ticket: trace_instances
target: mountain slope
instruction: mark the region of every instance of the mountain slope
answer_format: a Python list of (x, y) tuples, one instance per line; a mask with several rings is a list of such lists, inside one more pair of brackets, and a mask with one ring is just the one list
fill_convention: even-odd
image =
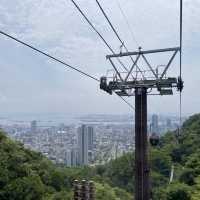
[[(84, 179), (96, 181), (96, 200), (131, 200), (134, 193), (134, 153), (129, 153), (104, 165), (94, 167), (72, 168), (60, 167), (55, 165), (50, 161), (39, 153), (25, 149), (22, 144), (15, 142), (10, 139), (0, 130), (0, 200), (53, 200), (72, 199), (72, 184), (75, 179)], [(149, 152), (151, 172), (151, 183), (153, 200), (195, 200), (200, 199), (200, 115), (194, 115), (184, 123), (180, 136), (175, 132), (166, 133), (161, 139), (160, 145), (155, 148), (150, 148)], [(175, 170), (173, 183), (169, 184), (170, 173), (172, 164)]]
[(29, 150), (24, 148), (22, 144), (15, 142), (10, 139), (0, 130), (0, 199), (3, 200), (65, 200), (71, 200), (73, 195), (72, 192), (72, 186), (73, 180), (78, 179), (87, 179), (96, 181), (96, 200), (131, 200), (131, 195), (122, 189), (115, 187), (113, 188), (108, 184), (104, 181), (102, 182), (96, 174), (94, 168), (84, 167), (86, 168), (71, 168), (61, 167), (57, 166), (50, 161), (39, 153)]
[[(180, 136), (177, 131), (167, 133), (161, 138), (160, 145), (155, 148), (151, 147), (149, 150), (149, 154), (151, 171), (151, 185), (153, 193), (152, 194), (154, 200), (180, 200), (200, 199), (200, 114), (191, 117), (184, 123), (181, 132)], [(96, 172), (102, 179), (107, 181), (110, 185), (122, 188), (129, 192), (134, 193), (134, 153), (129, 153), (120, 158), (116, 159), (105, 165), (96, 167)], [(171, 170), (172, 164), (175, 169), (173, 183), (169, 184)]]

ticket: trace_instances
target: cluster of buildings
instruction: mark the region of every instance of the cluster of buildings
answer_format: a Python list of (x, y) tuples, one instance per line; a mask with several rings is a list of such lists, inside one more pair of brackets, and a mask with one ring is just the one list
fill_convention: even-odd
[(166, 117), (160, 116), (156, 114), (153, 114), (150, 119), (149, 122), (149, 133), (152, 134), (161, 135), (169, 131), (176, 130), (180, 126), (179, 119), (176, 117)]
[[(18, 141), (22, 142), (26, 148), (29, 148), (40, 152), (56, 163), (62, 163), (70, 167), (89, 165), (103, 164), (122, 155), (127, 152), (134, 151), (134, 127), (133, 120), (128, 121), (123, 118), (121, 123), (118, 118), (117, 122), (111, 120), (108, 122), (103, 121), (103, 116), (94, 119), (94, 122), (86, 120), (83, 122), (86, 124), (76, 124), (76, 123), (68, 125), (62, 124), (55, 126), (49, 126), (43, 125), (38, 121), (31, 121), (30, 124), (21, 124), (17, 123), (8, 125), (4, 124), (2, 127), (8, 134), (11, 137)], [(154, 114), (148, 119), (149, 134), (155, 134), (160, 135), (165, 132), (177, 129), (178, 125), (178, 118), (168, 118), (160, 116)]]

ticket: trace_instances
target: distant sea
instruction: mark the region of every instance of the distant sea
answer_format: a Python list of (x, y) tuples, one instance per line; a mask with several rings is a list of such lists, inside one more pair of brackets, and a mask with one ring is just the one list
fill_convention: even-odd
[(81, 123), (90, 124), (128, 124), (133, 122), (133, 118), (129, 115), (108, 115), (100, 114), (82, 115), (62, 114), (58, 113), (40, 114), (22, 114), (24, 113), (19, 114), (15, 114), (11, 113), (13, 114), (1, 114), (0, 117), (0, 125), (19, 125), (30, 126), (31, 121), (36, 120), (39, 127), (40, 126), (57, 126), (61, 124), (69, 125), (74, 124), (83, 124)]
[(30, 122), (34, 120), (36, 120), (38, 125), (41, 126), (56, 126), (62, 124), (67, 124), (65, 125), (74, 124), (80, 123), (80, 120), (78, 118), (78, 116), (65, 114), (5, 114), (0, 116), (0, 124), (3, 125), (30, 125)]
[[(19, 125), (30, 126), (31, 121), (36, 120), (38, 126), (57, 126), (61, 124), (70, 125), (75, 124), (73, 125), (86, 124), (106, 124), (104, 125), (111, 124), (133, 124), (134, 120), (134, 119), (133, 115), (127, 114), (122, 115), (100, 114), (78, 115), (58, 113), (36, 114), (22, 114), (24, 113), (18, 114), (2, 114), (1, 112), (0, 117), (0, 125)], [(164, 121), (168, 118), (169, 118), (178, 122), (179, 118), (176, 116), (165, 116), (160, 115), (158, 119)], [(151, 115), (149, 115), (147, 119), (151, 120)]]

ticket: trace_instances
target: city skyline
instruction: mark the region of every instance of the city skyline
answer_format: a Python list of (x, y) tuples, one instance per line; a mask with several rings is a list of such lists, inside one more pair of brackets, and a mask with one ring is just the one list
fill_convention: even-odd
[[(62, 163), (69, 167), (75, 167), (81, 165), (94, 165), (103, 164), (122, 155), (127, 152), (134, 151), (134, 136), (135, 132), (134, 128), (134, 124), (125, 122), (123, 117), (119, 119), (115, 116), (108, 118), (109, 117), (95, 115), (93, 119), (94, 123), (92, 123), (92, 117), (86, 116), (82, 123), (67, 124), (61, 123), (50, 126), (41, 126), (41, 121), (37, 120), (31, 121), (25, 125), (23, 124), (1, 124), (1, 128), (12, 138), (23, 143), (25, 147), (40, 152), (51, 160), (56, 163)], [(148, 124), (148, 133), (149, 137), (153, 134), (151, 130), (151, 124), (156, 123), (157, 130), (156, 135), (162, 135), (168, 131), (177, 129), (179, 118), (165, 117), (153, 114), (149, 117)], [(156, 122), (151, 118), (156, 116)], [(103, 123), (102, 119), (108, 121)], [(80, 142), (84, 140), (84, 142)]]

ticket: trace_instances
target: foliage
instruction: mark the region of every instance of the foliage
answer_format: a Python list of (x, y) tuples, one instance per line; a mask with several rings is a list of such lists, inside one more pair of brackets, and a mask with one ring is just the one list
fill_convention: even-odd
[[(96, 185), (96, 200), (125, 200), (133, 199), (134, 187), (134, 153), (128, 153), (119, 158), (112, 160), (107, 164), (94, 167), (70, 168), (63, 166), (57, 166), (39, 153), (25, 149), (22, 144), (14, 142), (8, 138), (1, 130), (0, 133), (0, 200), (30, 200), (34, 199), (41, 200), (72, 200), (72, 184), (74, 179), (80, 179), (93, 180)], [(181, 135), (177, 135), (178, 131), (170, 132), (166, 133), (161, 139), (160, 146), (155, 148), (152, 147), (149, 152), (150, 158), (151, 178), (152, 194), (153, 200), (195, 200), (200, 199), (200, 115), (194, 115), (184, 123), (181, 131)], [(174, 178), (173, 183), (169, 185), (169, 180), (172, 163), (175, 167)]]
[(194, 185), (195, 183), (195, 175), (196, 177), (194, 169), (184, 169), (180, 175), (179, 179), (180, 181), (181, 182), (186, 184), (190, 186)]
[[(181, 135), (178, 135), (179, 131), (169, 132), (164, 135), (161, 139), (160, 146), (156, 148), (151, 148), (150, 152), (151, 174), (151, 184), (153, 193), (152, 194), (154, 200), (164, 200), (189, 199), (193, 198), (199, 199), (200, 187), (200, 145), (200, 115), (194, 115), (187, 120), (183, 125), (181, 131)], [(127, 154), (122, 157), (112, 161), (105, 166), (97, 166), (96, 173), (108, 183), (114, 187), (119, 187), (124, 189), (129, 192), (134, 192), (134, 159), (132, 154)], [(169, 185), (169, 181), (172, 164), (173, 164), (175, 169), (174, 174), (173, 184)]]
[(85, 167), (79, 168), (69, 168), (62, 166), (57, 166), (50, 161), (39, 153), (34, 152), (24, 148), (22, 144), (14, 142), (11, 139), (7, 138), (3, 132), (0, 132), (0, 199), (4, 200), (72, 200), (72, 184), (75, 179), (87, 179), (96, 181), (97, 189), (97, 200), (99, 199), (105, 200), (109, 199), (118, 200), (127, 200), (131, 199), (129, 194), (124, 190), (117, 187), (114, 188), (105, 182), (108, 181), (101, 176), (96, 173), (100, 173), (105, 166), (100, 166), (96, 168)]
[(167, 200), (191, 200), (190, 187), (184, 184), (179, 183), (175, 183), (171, 185), (167, 188), (166, 199)]
[(196, 178), (195, 181), (195, 185), (192, 192), (192, 200), (199, 200), (200, 198), (200, 176)]
[(111, 188), (108, 184), (102, 184), (96, 183), (95, 188), (96, 186), (96, 200), (109, 200), (107, 199), (112, 200), (132, 200), (132, 199), (131, 195), (124, 191), (124, 190), (117, 188), (113, 188), (115, 189)]

